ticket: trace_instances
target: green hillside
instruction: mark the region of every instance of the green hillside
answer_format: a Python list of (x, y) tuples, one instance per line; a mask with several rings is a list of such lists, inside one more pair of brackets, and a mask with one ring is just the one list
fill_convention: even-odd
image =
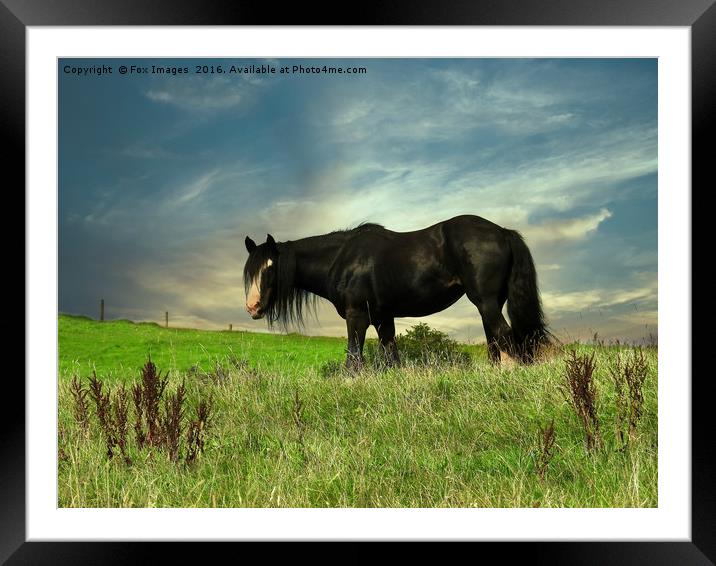
[[(345, 356), (346, 338), (305, 336), (300, 334), (260, 333), (237, 331), (214, 331), (174, 328), (165, 328), (155, 323), (136, 323), (126, 320), (100, 322), (84, 317), (60, 314), (58, 318), (59, 344), (59, 367), (62, 374), (78, 372), (83, 376), (95, 369), (98, 374), (122, 376), (129, 372), (133, 377), (149, 356), (160, 367), (181, 372), (196, 366), (206, 370), (212, 369), (216, 362), (222, 363), (231, 356), (247, 361), (252, 367), (285, 373), (301, 373), (306, 369), (319, 367), (329, 360), (341, 360)], [(484, 346), (463, 346), (478, 358), (485, 356)]]
[(60, 314), (58, 319), (59, 337), (59, 361), (61, 374), (76, 371), (84, 375), (94, 368), (98, 374), (114, 374), (135, 373), (144, 363), (149, 355), (159, 367), (181, 371), (197, 366), (205, 370), (211, 369), (216, 361), (220, 362), (232, 355), (264, 369), (300, 371), (343, 356), (346, 339), (326, 337), (312, 337), (293, 334), (289, 335), (232, 331), (208, 331), (191, 329), (165, 328), (153, 323), (136, 323), (125, 320), (108, 321), (101, 323), (88, 318)]

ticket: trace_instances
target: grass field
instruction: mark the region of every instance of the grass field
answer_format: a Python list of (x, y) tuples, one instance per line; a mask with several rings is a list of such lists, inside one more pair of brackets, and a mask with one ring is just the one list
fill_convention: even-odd
[(249, 360), (252, 366), (271, 371), (292, 372), (299, 373), (342, 355), (346, 341), (338, 338), (223, 331), (203, 331), (191, 329), (164, 328), (154, 323), (138, 323), (122, 320), (101, 324), (88, 318), (59, 315), (59, 365), (61, 373), (78, 372), (84, 376), (94, 368), (101, 375), (111, 375), (113, 379), (134, 378), (149, 354), (160, 368), (178, 371), (185, 371), (196, 365), (205, 370), (211, 369), (216, 361), (232, 355)]
[[(474, 357), (469, 367), (409, 366), (382, 371), (366, 370), (353, 377), (325, 369), (344, 358), (344, 339), (171, 329), (122, 321), (99, 323), (88, 319), (60, 315), (59, 322), (58, 506), (67, 507), (652, 507), (657, 505), (657, 349), (645, 349), (648, 372), (643, 388), (641, 420), (626, 450), (616, 436), (617, 396), (608, 368), (632, 348), (574, 344), (578, 354), (594, 354), (597, 365), (594, 380), (601, 445), (587, 452), (583, 425), (564, 394), (566, 353), (559, 352), (550, 360), (528, 367), (509, 365), (496, 368), (487, 362), (483, 346), (465, 347)], [(86, 430), (78, 423), (70, 381), (77, 375), (85, 388), (92, 370), (113, 393), (138, 381), (148, 353), (159, 368), (170, 372), (165, 398), (183, 382), (186, 386), (185, 421), (192, 419), (201, 398), (213, 400), (203, 450), (192, 464), (171, 461), (165, 452), (128, 443), (129, 464), (116, 455), (110, 460), (92, 401)], [(554, 437), (551, 457), (540, 457), (539, 432), (554, 419)], [(131, 440), (133, 421), (130, 402), (128, 436)]]

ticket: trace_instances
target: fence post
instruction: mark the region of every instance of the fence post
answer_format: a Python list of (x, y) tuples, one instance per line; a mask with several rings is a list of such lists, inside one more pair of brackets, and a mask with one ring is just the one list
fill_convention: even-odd
[(101, 322), (104, 321), (104, 299), (101, 299), (100, 304), (100, 320)]
[(232, 326), (233, 326), (230, 322), (229, 327), (229, 331), (232, 331)]
[(165, 311), (165, 327), (168, 328), (168, 311)]

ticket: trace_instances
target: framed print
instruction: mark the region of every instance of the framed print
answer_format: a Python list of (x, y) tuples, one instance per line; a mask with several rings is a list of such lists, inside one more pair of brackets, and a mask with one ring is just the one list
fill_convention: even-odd
[(509, 548), (563, 563), (587, 554), (592, 560), (709, 563), (714, 555), (712, 458), (702, 381), (691, 378), (691, 190), (705, 170), (707, 126), (714, 86), (711, 58), (716, 12), (708, 1), (655, 10), (637, 1), (616, 11), (589, 5), (535, 10), (519, 3), (484, 10), (368, 11), (362, 26), (265, 26), (265, 15), (242, 16), (212, 8), (76, 9), (5, 2), (2, 8), (6, 88), (2, 95), (11, 139), (8, 167), (17, 167), (27, 187), (26, 398), (24, 428), (5, 430), (4, 555), (11, 563), (108, 560), (157, 552), (139, 541), (344, 540), (414, 540), (529, 541)]

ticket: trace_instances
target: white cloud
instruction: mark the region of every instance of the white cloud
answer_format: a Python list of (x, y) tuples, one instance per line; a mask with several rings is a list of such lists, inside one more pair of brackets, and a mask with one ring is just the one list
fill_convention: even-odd
[(596, 231), (600, 224), (605, 220), (613, 216), (609, 209), (603, 208), (598, 213), (582, 217), (556, 220), (533, 226), (529, 226), (524, 229), (525, 234), (531, 243), (538, 244), (543, 244), (549, 242), (575, 241), (583, 238), (592, 232)]
[(637, 287), (610, 289), (592, 289), (570, 292), (555, 293), (542, 291), (542, 298), (546, 311), (553, 313), (572, 312), (578, 312), (590, 309), (605, 308), (644, 301), (656, 301), (658, 293), (657, 284), (653, 283), (642, 287)]
[(173, 204), (182, 205), (192, 201), (207, 191), (215, 181), (221, 172), (219, 169), (215, 169), (203, 175), (202, 175), (194, 181), (186, 186), (177, 189), (172, 197)]
[(387, 81), (380, 75), (372, 82), (369, 77), (357, 84), (351, 84), (352, 92), (339, 91), (333, 112), (327, 115), (325, 107), (316, 108), (316, 123), (328, 123), (341, 129), (333, 133), (337, 141), (363, 143), (379, 140), (454, 140), (478, 129), (492, 133), (504, 133), (523, 136), (552, 131), (573, 122), (578, 123), (581, 119), (579, 114), (564, 109), (565, 105), (584, 101), (586, 87), (565, 90), (558, 85), (536, 87), (534, 82), (526, 77), (502, 76), (483, 78), (478, 70), (424, 68), (419, 79), (403, 79), (399, 81)]
[(260, 87), (262, 83), (255, 82), (251, 83), (236, 77), (216, 76), (210, 79), (199, 77), (195, 77), (158, 81), (145, 93), (148, 98), (154, 102), (172, 105), (184, 110), (203, 111), (216, 111), (243, 108), (247, 107), (253, 100), (252, 95), (256, 88)]

